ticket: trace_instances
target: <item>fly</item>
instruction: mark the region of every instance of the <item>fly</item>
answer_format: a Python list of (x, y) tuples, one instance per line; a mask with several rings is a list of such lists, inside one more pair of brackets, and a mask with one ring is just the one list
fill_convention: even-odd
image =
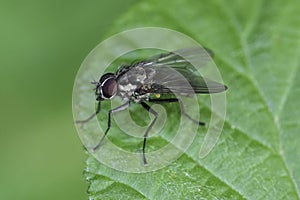
[[(111, 127), (111, 116), (112, 114), (123, 110), (129, 107), (130, 103), (137, 103), (150, 113), (154, 115), (154, 118), (146, 130), (144, 136), (142, 151), (144, 166), (148, 163), (145, 155), (145, 151), (148, 134), (155, 123), (159, 114), (149, 106), (147, 102), (156, 103), (168, 103), (177, 102), (181, 106), (182, 114), (195, 123), (204, 127), (205, 123), (192, 118), (187, 112), (186, 114), (182, 101), (176, 96), (192, 96), (195, 94), (204, 94), (219, 93), (226, 90), (227, 86), (203, 77), (197, 74), (195, 69), (190, 62), (184, 58), (197, 59), (202, 59), (205, 64), (207, 57), (207, 52), (212, 55), (211, 51), (207, 49), (191, 48), (187, 48), (168, 53), (160, 54), (149, 59), (130, 64), (122, 65), (119, 68), (115, 73), (107, 73), (102, 76), (99, 81), (91, 82), (96, 85), (95, 90), (96, 100), (98, 103), (96, 111), (88, 119), (76, 121), (76, 123), (86, 123), (100, 112), (102, 101), (111, 99), (117, 96), (121, 97), (125, 103), (108, 111), (108, 125), (106, 130), (96, 146), (92, 149), (96, 151), (101, 145)], [(162, 98), (167, 94), (173, 94), (174, 98)]]

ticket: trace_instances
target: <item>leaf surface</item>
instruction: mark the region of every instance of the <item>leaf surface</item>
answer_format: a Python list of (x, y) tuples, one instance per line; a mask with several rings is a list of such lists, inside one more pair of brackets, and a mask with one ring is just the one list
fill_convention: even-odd
[[(125, 199), (254, 199), (300, 199), (300, 105), (299, 101), (300, 93), (300, 70), (299, 66), (300, 44), (300, 1), (285, 2), (278, 0), (270, 1), (264, 0), (244, 1), (240, 0), (224, 1), (219, 0), (205, 1), (192, 0), (183, 2), (179, 0), (169, 1), (150, 0), (133, 5), (131, 9), (114, 24), (110, 34), (137, 27), (156, 26), (174, 29), (190, 36), (201, 44), (213, 50), (215, 54), (214, 60), (219, 68), (226, 84), (230, 88), (227, 92), (227, 114), (224, 128), (218, 143), (210, 154), (203, 159), (198, 159), (199, 147), (197, 141), (203, 140), (203, 135), (199, 134), (190, 148), (177, 161), (162, 169), (144, 174), (131, 174), (117, 171), (102, 165), (91, 156), (87, 161), (86, 175), (91, 184), (88, 192), (92, 199), (116, 199), (120, 198)], [(201, 117), (209, 113), (209, 105), (206, 100), (199, 100), (203, 107)], [(169, 138), (160, 138), (166, 142)], [(204, 131), (200, 127), (199, 132)]]

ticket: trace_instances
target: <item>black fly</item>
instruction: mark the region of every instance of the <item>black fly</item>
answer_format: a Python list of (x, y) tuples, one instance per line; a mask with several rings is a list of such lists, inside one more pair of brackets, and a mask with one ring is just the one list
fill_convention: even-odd
[(97, 115), (100, 111), (101, 105), (101, 101), (111, 99), (118, 95), (126, 102), (122, 105), (108, 111), (108, 126), (103, 136), (96, 146), (92, 149), (95, 150), (99, 148), (108, 132), (111, 126), (111, 114), (125, 109), (132, 103), (139, 103), (147, 111), (154, 115), (154, 118), (144, 134), (144, 139), (142, 151), (143, 153), (143, 161), (146, 166), (147, 162), (145, 155), (145, 148), (148, 134), (155, 123), (159, 114), (149, 106), (146, 102), (159, 103), (166, 103), (177, 102), (181, 105), (182, 113), (184, 115), (195, 123), (203, 126), (205, 123), (194, 119), (187, 114), (180, 99), (174, 96), (174, 98), (151, 98), (157, 94), (157, 97), (165, 94), (169, 94), (185, 96), (191, 96), (195, 94), (206, 94), (224, 92), (227, 88), (227, 86), (217, 82), (208, 79), (196, 74), (196, 70), (186, 58), (191, 59), (202, 59), (201, 62), (206, 63), (208, 57), (207, 53), (212, 54), (211, 50), (196, 48), (189, 48), (187, 49), (183, 49), (153, 57), (149, 59), (137, 62), (133, 64), (123, 65), (114, 73), (107, 73), (102, 76), (98, 82), (91, 82), (96, 85), (95, 89), (96, 101), (98, 101), (98, 105), (95, 113), (85, 120), (76, 121), (76, 123), (85, 123)]

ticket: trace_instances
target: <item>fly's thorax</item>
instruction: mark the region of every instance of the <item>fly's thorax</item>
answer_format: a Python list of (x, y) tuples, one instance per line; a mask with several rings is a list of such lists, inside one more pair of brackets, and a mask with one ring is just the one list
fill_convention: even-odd
[(133, 95), (136, 90), (144, 84), (145, 79), (146, 75), (145, 71), (141, 68), (140, 67), (138, 68), (134, 68), (129, 70), (125, 73), (118, 77), (118, 91), (121, 97), (129, 97)]
[(120, 95), (125, 97), (126, 95), (127, 97), (132, 96), (139, 86), (138, 85), (130, 84), (132, 83), (123, 84), (119, 83), (118, 86), (118, 91)]
[(152, 82), (153, 78), (155, 74), (155, 70), (153, 68), (149, 67), (147, 67), (135, 66), (118, 76), (118, 83), (122, 85), (130, 84), (135, 85), (142, 85), (147, 83)]
[(119, 84), (118, 87), (118, 94), (122, 99), (127, 100), (131, 100), (135, 102), (139, 102), (143, 99), (148, 99), (150, 95), (149, 93), (143, 94), (139, 92), (140, 88), (144, 86), (140, 85), (135, 85), (128, 83), (130, 84), (123, 85)]
[(139, 102), (143, 99), (148, 99), (150, 95), (151, 94), (140, 93), (141, 89), (152, 84), (153, 78), (155, 74), (155, 70), (149, 67), (150, 68), (138, 66), (134, 66), (129, 70), (119, 76), (118, 77), (118, 95), (125, 100), (131, 100), (135, 102)]

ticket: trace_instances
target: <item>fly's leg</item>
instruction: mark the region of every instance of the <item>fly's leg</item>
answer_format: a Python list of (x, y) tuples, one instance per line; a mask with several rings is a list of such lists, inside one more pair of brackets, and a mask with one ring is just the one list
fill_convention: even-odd
[(186, 112), (184, 108), (184, 106), (181, 100), (177, 98), (170, 98), (168, 99), (149, 99), (149, 102), (158, 103), (168, 103), (177, 102), (179, 103), (182, 110), (183, 115), (184, 115), (189, 119), (195, 123), (202, 126), (205, 126), (205, 122), (202, 122), (194, 119), (188, 114)]
[(146, 142), (148, 134), (155, 123), (157, 119), (158, 115), (159, 114), (155, 111), (148, 105), (144, 102), (141, 102), (141, 105), (149, 112), (154, 115), (154, 119), (153, 120), (147, 129), (144, 135), (143, 148), (143, 161), (144, 165), (147, 165), (148, 164), (146, 159), (145, 152)]
[(76, 120), (75, 123), (82, 123), (82, 124), (87, 122), (91, 120), (93, 118), (100, 112), (101, 108), (101, 102), (99, 101), (98, 103), (96, 112), (91, 115), (91, 116), (84, 120)]
[(109, 110), (108, 115), (108, 126), (104, 134), (98, 143), (93, 149), (93, 151), (97, 150), (101, 145), (107, 134), (111, 126), (111, 114), (114, 113), (121, 111), (125, 109), (129, 106), (130, 102), (129, 101), (124, 104), (120, 106), (113, 109)]

